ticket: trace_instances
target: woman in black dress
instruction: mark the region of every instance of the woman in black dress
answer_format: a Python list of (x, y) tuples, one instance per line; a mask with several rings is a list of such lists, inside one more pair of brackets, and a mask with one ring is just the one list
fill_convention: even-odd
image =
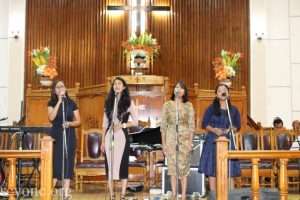
[[(113, 180), (121, 180), (122, 185), (122, 189), (120, 199), (124, 200), (128, 177), (129, 150), (130, 145), (129, 142), (129, 138), (127, 128), (138, 125), (138, 113), (133, 102), (130, 97), (128, 88), (126, 83), (124, 79), (117, 77), (113, 82), (109, 93), (105, 102), (105, 110), (103, 118), (103, 134), (102, 138), (106, 138), (102, 140), (101, 148), (102, 152), (106, 152), (105, 157), (106, 172), (107, 180), (111, 180), (111, 173)], [(114, 147), (112, 152), (110, 149), (110, 136), (111, 132), (109, 129), (114, 117), (114, 125), (113, 129), (114, 139)], [(117, 97), (117, 106), (115, 116), (113, 116), (114, 110), (114, 101)], [(112, 189), (111, 181), (109, 181), (110, 195), (115, 199)], [(113, 167), (111, 167), (111, 156), (113, 159)], [(130, 123), (128, 120), (131, 115), (132, 120)]]
[(64, 161), (64, 176), (65, 180), (64, 191), (64, 198), (68, 200), (69, 194), (70, 181), (74, 176), (74, 162), (76, 146), (76, 142), (75, 127), (80, 126), (81, 122), (78, 108), (76, 104), (68, 95), (65, 85), (62, 81), (57, 81), (53, 83), (51, 93), (51, 98), (48, 104), (48, 117), (52, 125), (50, 133), (51, 137), (55, 140), (54, 144), (53, 159), (53, 187), (55, 187), (57, 180), (62, 180), (62, 165), (63, 157), (62, 159), (63, 139), (63, 122), (62, 103), (64, 104), (65, 116), (66, 137), (67, 149), (68, 157)]

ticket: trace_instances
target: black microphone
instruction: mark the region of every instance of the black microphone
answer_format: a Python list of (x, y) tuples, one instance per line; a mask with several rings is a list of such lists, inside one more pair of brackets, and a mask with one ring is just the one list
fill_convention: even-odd
[(220, 95), (223, 96), (227, 97), (227, 93), (225, 92)]
[(115, 92), (115, 97), (117, 97), (118, 93), (119, 92)]
[(180, 92), (176, 91), (174, 92), (176, 99), (178, 97), (179, 93)]

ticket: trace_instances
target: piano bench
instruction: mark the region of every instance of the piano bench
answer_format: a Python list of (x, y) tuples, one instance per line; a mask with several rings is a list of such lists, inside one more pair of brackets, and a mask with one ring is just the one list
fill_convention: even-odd
[[(132, 162), (129, 162), (128, 168), (129, 167), (128, 171), (129, 175), (132, 174), (137, 174), (142, 175), (142, 180), (138, 180), (142, 182), (144, 186), (144, 189), (145, 191), (148, 187), (147, 182), (147, 162), (145, 161), (136, 161)], [(135, 181), (133, 182), (137, 181), (136, 179), (132, 179), (134, 180), (128, 180), (131, 181)]]

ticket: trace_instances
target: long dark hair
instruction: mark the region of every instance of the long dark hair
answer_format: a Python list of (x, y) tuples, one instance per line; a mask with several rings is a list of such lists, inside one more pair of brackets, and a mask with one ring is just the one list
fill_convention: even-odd
[(175, 96), (174, 92), (177, 85), (178, 83), (183, 90), (184, 88), (184, 96), (183, 94), (182, 99), (183, 103), (189, 102), (188, 101), (188, 89), (186, 85), (183, 81), (178, 81), (174, 86), (173, 91), (171, 96), (171, 100), (175, 101), (173, 100), (175, 100)]
[[(220, 112), (221, 106), (219, 100), (220, 99), (216, 96), (213, 102), (213, 107), (214, 115), (219, 116), (221, 115), (221, 110)], [(227, 85), (223, 84), (219, 84), (215, 89), (215, 94), (217, 94), (217, 91), (220, 86), (225, 86), (227, 89), (229, 93), (229, 87)], [(228, 103), (229, 109), (231, 112), (232, 108), (231, 110), (232, 107), (231, 102), (229, 96), (228, 99)]]
[(123, 79), (120, 77), (116, 77), (113, 82), (109, 93), (106, 99), (105, 104), (105, 113), (110, 123), (112, 119), (113, 110), (114, 108), (114, 104), (115, 92), (113, 86), (116, 80), (118, 80), (122, 82), (125, 89), (122, 91), (121, 96), (118, 103), (118, 109), (117, 118), (121, 121), (124, 114), (126, 114), (127, 110), (130, 106), (131, 104), (131, 100), (128, 89), (127, 84), (124, 79)]
[[(62, 82), (64, 84), (65, 88), (67, 88), (65, 83), (61, 80), (57, 80), (53, 82), (51, 88), (51, 95), (50, 104), (54, 106), (57, 104), (58, 100), (58, 96), (57, 96), (55, 91), (56, 87), (56, 85), (60, 82)], [(70, 96), (69, 96), (67, 91), (66, 90), (65, 95), (67, 100), (70, 100), (71, 99)]]

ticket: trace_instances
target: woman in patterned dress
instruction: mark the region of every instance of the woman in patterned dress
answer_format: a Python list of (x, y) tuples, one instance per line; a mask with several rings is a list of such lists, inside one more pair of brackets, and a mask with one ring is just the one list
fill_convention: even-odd
[(178, 138), (179, 154), (178, 158), (179, 172), (178, 176), (181, 180), (182, 196), (182, 200), (186, 200), (186, 194), (188, 181), (188, 177), (190, 173), (190, 166), (191, 154), (193, 142), (193, 133), (195, 128), (194, 115), (194, 111), (193, 106), (188, 100), (188, 91), (186, 86), (183, 82), (179, 81), (175, 86), (172, 93), (171, 100), (164, 103), (162, 111), (161, 132), (163, 151), (164, 155), (167, 157), (168, 175), (171, 176), (171, 186), (172, 190), (173, 198), (176, 199), (177, 190), (176, 185), (176, 95), (178, 99), (179, 131)]
[[(107, 180), (121, 180), (122, 186), (121, 196), (120, 199), (125, 199), (125, 195), (128, 178), (129, 148), (130, 148), (129, 139), (127, 128), (138, 125), (138, 114), (134, 104), (130, 97), (128, 88), (125, 80), (119, 77), (116, 77), (112, 85), (109, 93), (106, 99), (105, 104), (105, 110), (103, 118), (103, 134), (102, 138), (106, 138), (102, 140), (101, 148), (102, 152), (106, 152), (105, 157), (106, 174)], [(110, 146), (110, 132), (111, 134), (110, 126), (112, 122), (114, 116), (114, 146), (113, 151), (111, 156)], [(115, 96), (117, 99), (117, 104), (116, 113), (113, 117), (114, 108), (114, 104)], [(111, 181), (109, 181), (110, 194), (115, 200), (115, 195), (113, 195)], [(128, 122), (129, 115), (131, 114), (132, 122)], [(111, 168), (111, 157), (113, 157), (113, 164)], [(113, 176), (111, 178), (111, 171)]]
[[(229, 90), (228, 85), (220, 84), (216, 87), (215, 92), (216, 96), (213, 103), (206, 109), (203, 119), (202, 124), (202, 128), (208, 130), (208, 134), (204, 143), (203, 149), (199, 164), (199, 173), (203, 173), (209, 177), (209, 185), (211, 191), (216, 191), (216, 146), (214, 141), (220, 136), (223, 135), (229, 138), (230, 126), (229, 120), (226, 108), (226, 99), (229, 94)], [(238, 109), (232, 105), (228, 98), (228, 104), (233, 125), (234, 132), (240, 129), (240, 115)], [(236, 177), (240, 176), (240, 162), (236, 159), (231, 159), (230, 163), (231, 165), (230, 167), (231, 177)], [(231, 188), (234, 189), (234, 182), (231, 178)], [(233, 142), (230, 143), (233, 144)]]

